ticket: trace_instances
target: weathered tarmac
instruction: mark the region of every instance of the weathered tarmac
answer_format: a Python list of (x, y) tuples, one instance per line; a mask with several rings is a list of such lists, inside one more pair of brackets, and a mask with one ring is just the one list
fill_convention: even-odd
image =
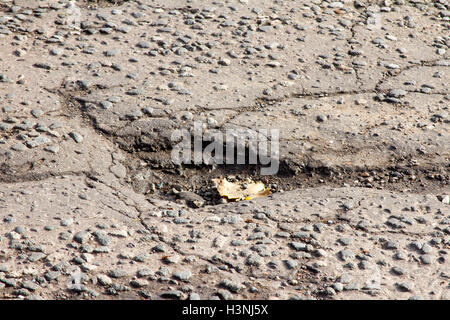
[[(1, 0), (0, 5), (0, 299), (444, 299), (450, 299), (450, 136), (449, 129), (450, 73), (450, 9), (448, 1), (319, 1), (256, 0), (180, 1), (57, 1)], [(250, 135), (262, 129), (280, 129), (279, 173), (261, 177), (258, 165), (173, 165), (170, 155), (175, 143), (170, 138), (175, 129), (190, 129), (196, 121), (214, 130), (245, 129)], [(238, 180), (249, 178), (264, 182), (273, 193), (265, 198), (223, 204), (210, 179), (220, 177)]]

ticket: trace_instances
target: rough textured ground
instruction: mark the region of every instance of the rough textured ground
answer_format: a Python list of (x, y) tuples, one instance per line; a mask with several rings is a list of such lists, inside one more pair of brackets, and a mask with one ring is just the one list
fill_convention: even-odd
[[(179, 1), (77, 1), (74, 7), (67, 1), (1, 0), (0, 5), (0, 298), (24, 299), (450, 299), (450, 218), (449, 49), (450, 9), (447, 1), (302, 1), (261, 0)], [(280, 172), (274, 176), (259, 176), (258, 166), (176, 166), (170, 161), (171, 135), (174, 129), (190, 128), (194, 121), (202, 121), (209, 129), (245, 128), (251, 133), (259, 129), (280, 128)], [(239, 180), (250, 177), (265, 182), (274, 194), (264, 198), (227, 204), (219, 199), (210, 180), (221, 176)]]

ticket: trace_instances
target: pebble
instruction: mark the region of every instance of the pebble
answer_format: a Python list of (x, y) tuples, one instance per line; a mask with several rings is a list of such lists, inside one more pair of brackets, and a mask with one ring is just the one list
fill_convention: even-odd
[(340, 238), (338, 239), (339, 243), (340, 243), (345, 246), (346, 246), (352, 243), (353, 241), (353, 239), (346, 237), (342, 237), (344, 238)]
[(128, 274), (125, 270), (121, 269), (114, 269), (108, 272), (109, 277), (116, 278), (121, 278), (127, 276)]
[(391, 250), (398, 249), (398, 244), (396, 242), (392, 241), (387, 241), (384, 246), (385, 248), (386, 249)]
[(290, 246), (297, 251), (306, 251), (307, 245), (304, 243), (296, 242), (293, 242), (289, 243)]
[(104, 54), (106, 57), (112, 57), (120, 54), (120, 50), (118, 49), (112, 49), (105, 51)]
[(353, 260), (355, 257), (354, 253), (352, 251), (345, 249), (346, 250), (342, 250), (339, 252), (339, 256), (342, 261), (346, 261)]
[(227, 289), (232, 292), (237, 293), (242, 292), (245, 288), (245, 286), (241, 284), (231, 281), (227, 279), (223, 279), (220, 283), (220, 287), (221, 286)]
[(142, 253), (138, 255), (136, 255), (133, 259), (134, 261), (139, 262), (144, 262), (149, 259), (150, 255), (148, 253), (144, 252), (145, 253)]
[(33, 253), (29, 255), (27, 259), (28, 261), (33, 262), (39, 261), (45, 258), (46, 256), (46, 254), (37, 252), (35, 253)]
[(76, 143), (81, 143), (84, 139), (82, 135), (76, 132), (70, 132), (69, 135)]
[(261, 265), (263, 261), (263, 259), (257, 254), (251, 254), (246, 258), (245, 263), (246, 264), (250, 266), (255, 266), (257, 267)]
[(154, 274), (153, 273), (150, 269), (149, 269), (146, 268), (138, 270), (137, 275), (139, 277), (148, 277)]
[(96, 277), (99, 284), (103, 286), (108, 286), (112, 284), (112, 279), (106, 275), (104, 274), (98, 274)]
[(405, 282), (401, 282), (403, 283), (398, 283), (397, 286), (400, 291), (409, 292), (411, 292), (413, 288), (413, 285), (409, 283)]
[(91, 234), (96, 238), (96, 239), (99, 244), (103, 246), (107, 246), (111, 244), (112, 240), (112, 238), (105, 233), (107, 232), (101, 231), (96, 231)]
[(284, 262), (287, 268), (290, 269), (295, 269), (298, 265), (298, 261), (294, 260), (286, 259), (288, 260), (284, 260)]
[(174, 278), (175, 278), (182, 281), (187, 281), (192, 277), (192, 273), (188, 270), (182, 270), (184, 271), (180, 271), (173, 274)]
[(37, 290), (39, 287), (39, 285), (38, 285), (32, 281), (28, 281), (30, 280), (26, 281), (25, 281), (22, 283), (22, 287), (28, 290), (33, 291)]
[(431, 255), (427, 254), (420, 256), (420, 258), (421, 262), (426, 265), (434, 263), (433, 262), (433, 257)]
[(403, 97), (405, 96), (407, 92), (405, 90), (401, 89), (392, 89), (394, 90), (390, 90), (387, 94), (387, 96), (392, 97), (398, 98)]
[(76, 233), (73, 238), (75, 241), (81, 244), (82, 244), (86, 243), (89, 239), (90, 238), (90, 234), (88, 232), (84, 231), (79, 231), (81, 232)]
[(11, 147), (12, 150), (17, 151), (24, 151), (28, 148), (25, 147), (25, 145), (18, 143), (17, 144), (13, 144)]
[(42, 110), (38, 109), (33, 109), (32, 108), (31, 113), (35, 118), (39, 118), (44, 112)]
[(113, 105), (114, 104), (110, 101), (101, 101), (100, 103), (100, 107), (105, 110), (106, 110), (110, 109)]
[(149, 42), (145, 41), (142, 41), (138, 42), (136, 46), (139, 48), (150, 48), (151, 44)]
[(141, 288), (146, 286), (150, 283), (147, 280), (143, 279), (135, 279), (130, 281), (130, 285), (135, 288)]
[(201, 300), (200, 295), (198, 293), (192, 292), (189, 295), (189, 300)]
[(358, 283), (350, 283), (344, 286), (344, 290), (349, 291), (359, 290), (360, 287)]
[(431, 253), (432, 251), (432, 247), (428, 244), (424, 244), (421, 249), (422, 253), (427, 254)]
[(47, 271), (44, 275), (45, 279), (50, 282), (54, 280), (57, 280), (58, 278), (61, 274), (59, 271)]
[(65, 227), (69, 226), (73, 224), (73, 220), (72, 218), (68, 218), (68, 219), (61, 220), (60, 225)]
[(33, 66), (37, 68), (45, 69), (46, 70), (50, 70), (51, 68), (51, 66), (49, 64), (41, 62), (37, 62), (39, 63), (35, 63)]
[(53, 146), (48, 146), (44, 147), (44, 150), (54, 154), (57, 154), (59, 152), (60, 148), (58, 145), (51, 145)]
[(35, 148), (45, 144), (51, 143), (51, 140), (48, 138), (44, 136), (39, 136), (31, 140), (26, 141), (26, 146), (30, 148)]
[(56, 47), (58, 48), (53, 48), (50, 50), (50, 54), (54, 56), (57, 56), (62, 54), (63, 50), (62, 48)]
[(344, 285), (342, 283), (338, 282), (336, 284), (335, 282), (332, 286), (333, 288), (336, 292), (340, 292), (344, 290)]
[(396, 275), (401, 275), (405, 274), (405, 272), (403, 268), (399, 267), (392, 267), (391, 270), (392, 273)]
[(160, 294), (161, 297), (164, 298), (176, 299), (180, 299), (182, 296), (183, 295), (181, 291), (175, 290), (171, 290), (173, 291), (167, 291)]
[(217, 295), (224, 300), (231, 300), (233, 299), (233, 295), (228, 291), (223, 289), (220, 289), (217, 291)]

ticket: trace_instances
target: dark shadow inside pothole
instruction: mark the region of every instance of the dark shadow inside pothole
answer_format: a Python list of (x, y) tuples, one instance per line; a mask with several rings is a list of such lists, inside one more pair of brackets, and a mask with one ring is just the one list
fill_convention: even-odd
[[(135, 190), (141, 193), (148, 194), (179, 202), (183, 202), (192, 207), (200, 207), (204, 205), (213, 205), (225, 202), (218, 192), (212, 179), (223, 178), (230, 182), (235, 183), (247, 181), (262, 182), (271, 193), (298, 188), (298, 184), (292, 182), (296, 172), (285, 162), (279, 162), (277, 153), (257, 154), (259, 149), (251, 148), (247, 142), (232, 144), (227, 149), (227, 144), (220, 142), (216, 149), (206, 153), (211, 145), (211, 141), (201, 141), (196, 145), (193, 137), (188, 143), (187, 153), (182, 152), (182, 156), (187, 155), (182, 162), (174, 161), (174, 148), (150, 152), (148, 147), (140, 145), (141, 151), (134, 153), (140, 161), (132, 160), (128, 164), (132, 184)], [(205, 154), (210, 156), (205, 158)]]
[[(131, 174), (131, 183), (135, 190), (142, 193), (184, 203), (191, 207), (200, 207), (204, 205), (214, 205), (226, 202), (219, 194), (212, 179), (225, 178), (230, 182), (237, 183), (246, 181), (261, 182), (273, 193), (297, 188), (301, 185), (292, 182), (295, 174), (284, 162), (280, 163), (279, 169), (275, 175), (261, 175), (261, 165), (255, 164), (251, 165), (247, 164), (198, 165), (190, 164), (166, 167), (161, 167), (162, 162), (148, 161), (145, 166), (136, 168), (132, 166), (129, 167)], [(145, 161), (145, 157), (140, 159)], [(151, 164), (156, 164), (155, 168)]]

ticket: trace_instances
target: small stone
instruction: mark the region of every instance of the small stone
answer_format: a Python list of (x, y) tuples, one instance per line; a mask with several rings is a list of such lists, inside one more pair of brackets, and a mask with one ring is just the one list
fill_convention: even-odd
[(219, 60), (219, 64), (223, 66), (229, 66), (231, 64), (231, 60), (226, 58), (221, 59)]
[(35, 282), (31, 281), (25, 281), (22, 283), (22, 287), (31, 291), (34, 291), (39, 288), (39, 284), (38, 286)]
[(165, 246), (161, 244), (159, 244), (155, 246), (152, 249), (152, 251), (157, 252), (165, 252), (166, 250)]
[(294, 260), (286, 259), (288, 260), (284, 260), (284, 262), (287, 268), (290, 269), (294, 269), (298, 266), (298, 262), (295, 260)]
[(396, 275), (403, 275), (405, 272), (403, 268), (399, 267), (392, 267), (391, 270), (392, 273)]
[(368, 103), (368, 102), (367, 100), (363, 98), (358, 98), (360, 99), (355, 100), (355, 104), (358, 105), (364, 105)]
[(31, 262), (35, 262), (43, 259), (46, 257), (46, 254), (37, 252), (35, 253), (33, 253), (28, 256), (27, 260)]
[(162, 292), (160, 296), (164, 298), (179, 299), (182, 297), (182, 292), (177, 290), (171, 290), (173, 291)]
[(350, 283), (345, 286), (344, 285), (344, 290), (348, 291), (359, 290), (360, 287), (358, 283)]
[(11, 147), (12, 150), (17, 151), (23, 151), (28, 149), (25, 146), (25, 145), (18, 143), (17, 144), (13, 144)]
[(422, 253), (427, 254), (431, 253), (432, 251), (432, 247), (428, 244), (424, 244), (421, 249)]
[(335, 291), (340, 292), (344, 290), (344, 285), (342, 283), (338, 282), (336, 283), (334, 283), (333, 286), (332, 286)]
[(146, 41), (141, 41), (139, 42), (138, 42), (136, 46), (139, 48), (150, 48), (150, 43)]
[(384, 246), (386, 250), (387, 249), (389, 250), (398, 249), (398, 244), (393, 241), (387, 241)]
[(257, 254), (250, 254), (246, 259), (245, 263), (250, 266), (260, 266), (262, 262), (262, 258)]
[(101, 108), (106, 110), (112, 107), (113, 105), (114, 104), (110, 101), (102, 101), (101, 100), (100, 105)]
[(347, 245), (351, 244), (353, 241), (353, 239), (347, 237), (343, 237), (343, 238), (338, 239), (339, 243), (341, 243), (341, 244), (346, 246)]
[(369, 269), (370, 265), (368, 261), (361, 261), (358, 265), (358, 266), (361, 270), (365, 270)]
[(37, 68), (45, 69), (46, 70), (50, 70), (51, 68), (51, 66), (49, 64), (45, 63), (35, 63), (33, 66)]
[(68, 226), (72, 225), (73, 221), (73, 219), (72, 218), (68, 218), (68, 219), (61, 220), (60, 225), (63, 226), (67, 227)]
[(189, 294), (189, 300), (201, 300), (200, 295), (194, 292), (193, 292)]
[(267, 32), (273, 29), (272, 26), (268, 25), (262, 25), (264, 26), (259, 26), (257, 30), (261, 32)]
[(43, 136), (39, 136), (31, 140), (26, 141), (26, 145), (30, 148), (34, 148), (51, 142), (52, 141), (48, 138)]
[(429, 265), (427, 264), (432, 264), (433, 262), (433, 257), (429, 254), (425, 254), (420, 257), (421, 262), (424, 264)]
[(346, 250), (342, 250), (339, 252), (339, 256), (342, 261), (347, 261), (352, 260), (356, 257), (355, 256), (350, 250), (344, 249)]
[(173, 274), (174, 278), (175, 278), (182, 281), (187, 281), (192, 277), (192, 273), (188, 270), (182, 270), (184, 271), (180, 271)]
[(135, 288), (141, 288), (146, 286), (150, 283), (147, 280), (143, 279), (136, 279), (131, 281), (130, 280), (130, 285)]
[(104, 52), (104, 55), (107, 57), (112, 57), (120, 54), (120, 50), (118, 49), (110, 49), (112, 50), (108, 50)]
[(231, 300), (233, 299), (233, 295), (228, 291), (223, 289), (220, 289), (217, 291), (217, 295), (224, 300)]
[(390, 90), (387, 94), (387, 96), (397, 98), (403, 97), (405, 96), (407, 92), (405, 90), (401, 89), (392, 89), (394, 90)]
[(133, 259), (134, 261), (139, 262), (144, 262), (151, 256), (147, 253), (146, 252), (142, 253), (138, 255), (136, 255)]
[(100, 285), (104, 286), (108, 286), (112, 284), (112, 279), (106, 275), (102, 274), (98, 274), (100, 275), (97, 275), (97, 280)]
[(367, 280), (363, 288), (363, 290), (380, 290), (381, 288), (381, 283), (379, 281), (375, 280)]
[(58, 145), (51, 145), (53, 146), (48, 146), (44, 147), (44, 150), (54, 154), (57, 154), (59, 152), (60, 148)]
[(63, 51), (63, 49), (58, 47), (57, 48), (53, 48), (50, 50), (50, 54), (54, 56), (56, 56), (60, 55)]
[(128, 274), (125, 270), (121, 269), (115, 269), (110, 271), (109, 271), (108, 275), (113, 278), (121, 278), (127, 276)]
[(408, 292), (412, 291), (413, 285), (409, 283), (404, 282), (402, 283), (398, 283), (397, 286), (400, 291)]
[(232, 292), (237, 293), (238, 293), (245, 289), (245, 286), (241, 284), (233, 282), (229, 280), (225, 279), (224, 279), (220, 282), (220, 286), (221, 286), (227, 289)]
[(58, 271), (49, 271), (47, 272), (46, 272), (44, 276), (46, 280), (50, 282), (51, 281), (55, 280), (62, 274)]
[(291, 241), (290, 246), (297, 251), (306, 251), (307, 246), (306, 245), (305, 243), (297, 242), (292, 242)]
[(150, 269), (144, 268), (145, 269), (141, 269), (137, 272), (137, 276), (140, 277), (148, 277), (152, 275), (153, 275), (153, 273)]
[(84, 231), (79, 231), (81, 232), (76, 233), (73, 238), (75, 241), (81, 244), (82, 244), (88, 241), (90, 237), (90, 234), (88, 232)]
[(69, 135), (76, 143), (81, 143), (83, 140), (84, 139), (82, 135), (76, 132), (70, 132)]
[(36, 118), (39, 118), (44, 112), (42, 110), (38, 109), (35, 109), (31, 110), (31, 114)]
[(400, 251), (396, 253), (395, 252), (394, 259), (399, 260), (405, 260), (407, 258), (406, 255), (402, 252)]
[(135, 88), (129, 90), (125, 93), (132, 96), (136, 96), (141, 95), (144, 93), (143, 90)]
[(109, 236), (103, 231), (96, 231), (92, 233), (96, 239), (99, 244), (103, 246), (108, 246), (112, 242), (112, 238)]
[(446, 205), (450, 204), (450, 195), (444, 195), (437, 198), (444, 204), (448, 204)]

